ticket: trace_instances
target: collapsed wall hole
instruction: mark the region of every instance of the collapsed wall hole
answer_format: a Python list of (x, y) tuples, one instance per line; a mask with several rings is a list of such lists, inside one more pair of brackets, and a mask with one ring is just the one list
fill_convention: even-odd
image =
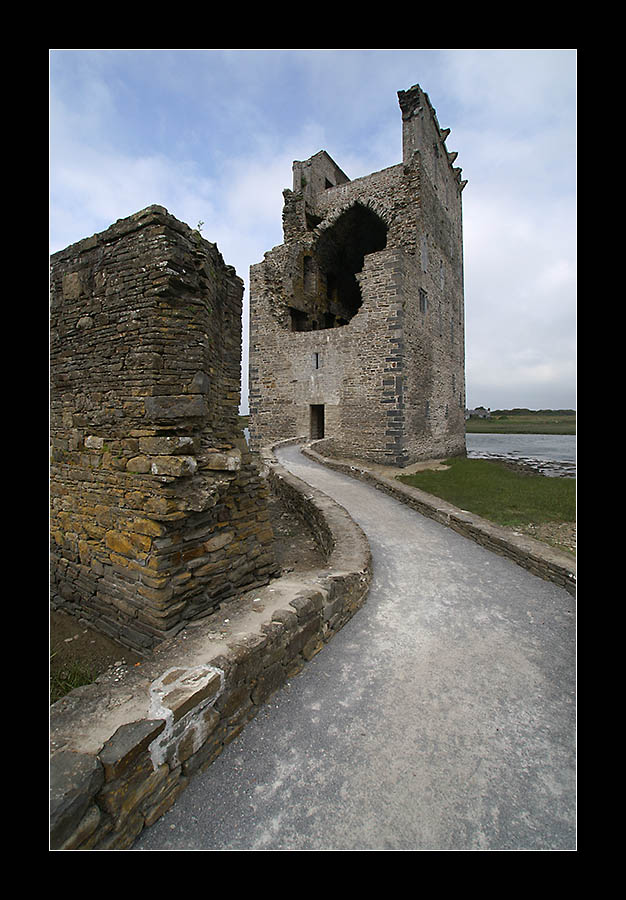
[(384, 249), (387, 241), (387, 227), (377, 214), (367, 207), (356, 203), (343, 213), (334, 224), (322, 233), (312, 254), (303, 256), (301, 276), (293, 303), (289, 310), (291, 331), (310, 331), (338, 327), (346, 324), (355, 316), (362, 304), (361, 293), (356, 274), (362, 271), (365, 255)]

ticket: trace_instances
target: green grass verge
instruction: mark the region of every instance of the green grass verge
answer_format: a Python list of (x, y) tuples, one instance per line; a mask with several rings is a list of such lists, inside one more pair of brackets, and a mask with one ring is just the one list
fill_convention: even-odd
[(444, 462), (449, 468), (445, 470), (426, 470), (410, 475), (399, 476), (398, 480), (441, 498), (454, 505), (503, 526), (511, 526), (552, 522), (574, 522), (576, 515), (576, 479), (523, 474), (513, 471), (496, 462), (479, 459), (453, 458)]
[(576, 434), (576, 415), (545, 415), (535, 414), (525, 415), (496, 415), (489, 419), (471, 418), (466, 421), (466, 433), (527, 434)]
[(59, 699), (74, 689), (78, 687), (92, 683), (97, 675), (97, 673), (94, 667), (83, 664), (78, 661), (69, 661), (57, 668), (51, 666), (50, 675), (50, 704), (54, 703)]

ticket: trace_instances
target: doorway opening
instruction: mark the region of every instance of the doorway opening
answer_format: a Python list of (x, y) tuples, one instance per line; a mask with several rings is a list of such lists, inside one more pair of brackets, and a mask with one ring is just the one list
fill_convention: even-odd
[(324, 419), (324, 404), (316, 404), (314, 405), (310, 405), (310, 437), (313, 441), (324, 437), (324, 428), (325, 424)]

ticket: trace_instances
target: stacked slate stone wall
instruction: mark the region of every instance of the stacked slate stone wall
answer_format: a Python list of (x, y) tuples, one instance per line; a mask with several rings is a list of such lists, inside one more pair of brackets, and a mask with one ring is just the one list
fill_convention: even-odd
[(274, 692), (299, 673), (365, 602), (372, 576), (372, 558), (365, 535), (340, 506), (281, 467), (270, 447), (262, 453), (269, 483), (309, 529), (327, 560), (321, 569), (284, 575), (242, 596), (226, 610), (216, 612), (162, 644), (143, 664), (128, 671), (118, 680), (98, 679), (97, 683), (77, 688), (51, 707), (50, 844), (52, 850), (122, 850), (131, 848), (138, 835), (168, 810), (196, 773), (208, 767), (251, 721)]
[(81, 615), (105, 633), (140, 651), (149, 649), (242, 588), (264, 583), (276, 572), (264, 484), (253, 467), (238, 422), (240, 386), (242, 282), (222, 258), (216, 246), (155, 205), (118, 222), (105, 231), (54, 254), (51, 267), (50, 428), (52, 447), (51, 481), (52, 601)]

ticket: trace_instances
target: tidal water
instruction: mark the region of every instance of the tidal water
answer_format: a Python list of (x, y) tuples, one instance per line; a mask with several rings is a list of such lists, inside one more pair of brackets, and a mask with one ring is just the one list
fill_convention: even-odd
[(502, 458), (529, 465), (544, 475), (567, 477), (576, 477), (576, 435), (508, 434), (466, 434), (467, 455), (471, 458)]
[[(499, 434), (466, 434), (467, 454), (469, 458), (503, 458), (523, 463), (530, 466), (545, 475), (565, 477), (576, 477), (576, 435)], [(249, 442), (249, 430), (245, 428), (243, 433)]]

